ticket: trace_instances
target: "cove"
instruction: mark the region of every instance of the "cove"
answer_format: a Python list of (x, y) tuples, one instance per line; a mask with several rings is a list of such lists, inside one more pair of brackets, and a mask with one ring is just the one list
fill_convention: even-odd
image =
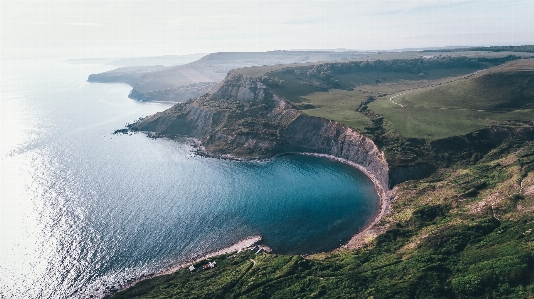
[(10, 67), (2, 84), (3, 111), (9, 111), (9, 117), (1, 116), (13, 131), (3, 133), (2, 164), (2, 254), (0, 261), (3, 289), (7, 297), (23, 294), (29, 298), (54, 298), (100, 296), (107, 288), (123, 285), (146, 274), (158, 272), (173, 264), (182, 263), (250, 236), (261, 235), (264, 243), (278, 253), (300, 254), (332, 250), (345, 243), (379, 212), (379, 199), (373, 184), (364, 174), (351, 166), (324, 158), (300, 155), (285, 155), (271, 160), (244, 162), (201, 157), (193, 154), (194, 150), (187, 142), (147, 138), (144, 134), (112, 135), (113, 131), (142, 116), (166, 109), (169, 105), (153, 103), (139, 103), (127, 98), (129, 87), (119, 84), (93, 84), (85, 82), (88, 74), (102, 71), (103, 67), (91, 65), (45, 64), (40, 67), (33, 61), (26, 65), (18, 63)]

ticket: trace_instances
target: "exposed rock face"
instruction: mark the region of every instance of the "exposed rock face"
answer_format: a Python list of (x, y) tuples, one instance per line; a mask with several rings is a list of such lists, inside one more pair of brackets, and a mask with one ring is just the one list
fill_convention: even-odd
[(388, 176), (389, 168), (383, 153), (377, 147), (372, 140), (364, 136), (348, 127), (335, 122), (316, 117), (312, 117), (301, 114), (282, 131), (281, 135), (286, 143), (283, 148), (285, 151), (308, 152), (324, 154), (330, 155), (350, 161), (359, 165), (365, 169), (377, 179), (384, 190), (388, 190)]
[(416, 153), (420, 159), (412, 163), (387, 163), (384, 154), (371, 139), (341, 124), (321, 118), (308, 116), (293, 108), (283, 99), (279, 97), (256, 78), (231, 72), (214, 92), (184, 103), (178, 104), (165, 111), (161, 112), (130, 125), (130, 130), (152, 131), (157, 136), (164, 136), (172, 138), (176, 136), (189, 136), (199, 140), (205, 153), (214, 156), (249, 159), (256, 158), (269, 158), (282, 153), (291, 152), (314, 153), (334, 156), (354, 163), (362, 167), (379, 182), (383, 189), (387, 190), (404, 181), (428, 177), (438, 168), (449, 163), (476, 161), (504, 142), (534, 139), (534, 130), (531, 125), (511, 124), (507, 126), (491, 127), (463, 135), (430, 142), (425, 140), (410, 140), (420, 148)]
[(287, 102), (277, 96), (255, 78), (231, 73), (216, 91), (185, 103), (178, 104), (167, 110), (146, 118), (130, 126), (131, 130), (151, 131), (157, 135), (166, 137), (185, 136), (198, 138), (208, 155), (250, 159), (251, 158), (266, 158), (286, 152), (301, 152), (331, 155), (355, 163), (363, 168), (376, 179), (384, 190), (388, 190), (388, 178), (389, 168), (383, 154), (371, 140), (348, 127), (322, 118), (308, 116), (290, 108)]

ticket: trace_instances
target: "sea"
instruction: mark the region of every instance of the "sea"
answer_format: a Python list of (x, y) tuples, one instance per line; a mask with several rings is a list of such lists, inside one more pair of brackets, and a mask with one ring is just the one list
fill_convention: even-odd
[(262, 236), (262, 242), (276, 253), (293, 254), (307, 254), (332, 250), (342, 245), (372, 220), (379, 210), (379, 198), (371, 180), (358, 170), (348, 165), (321, 157), (298, 155), (287, 155), (264, 161), (233, 161), (197, 156), (189, 140), (150, 139), (144, 133), (113, 135), (114, 131), (140, 118), (172, 107), (171, 103), (144, 103), (127, 98), (131, 87), (124, 84), (87, 83), (88, 75), (114, 69), (110, 65), (70, 63), (57, 59), (2, 60), (0, 109), (1, 113), (0, 298), (96, 298), (133, 280), (167, 269), (170, 265), (185, 263), (207, 253), (233, 244), (250, 236)]

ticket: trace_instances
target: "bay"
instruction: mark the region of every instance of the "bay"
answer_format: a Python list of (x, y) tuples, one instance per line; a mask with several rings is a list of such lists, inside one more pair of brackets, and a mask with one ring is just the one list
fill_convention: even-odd
[(2, 61), (1, 102), (1, 118), (0, 295), (4, 298), (82, 298), (102, 295), (107, 287), (117, 286), (143, 275), (160, 271), (175, 263), (180, 263), (251, 236), (262, 235), (264, 243), (278, 253), (299, 254), (332, 250), (346, 242), (378, 212), (379, 201), (372, 182), (359, 171), (350, 166), (323, 158), (299, 155), (288, 155), (267, 161), (243, 162), (196, 157), (187, 141), (153, 140), (143, 134), (113, 135), (113, 131), (136, 119), (169, 108), (169, 103), (140, 103), (127, 98), (130, 87), (122, 84), (102, 84), (85, 82), (88, 75), (109, 70), (110, 66), (73, 64), (49, 60)]

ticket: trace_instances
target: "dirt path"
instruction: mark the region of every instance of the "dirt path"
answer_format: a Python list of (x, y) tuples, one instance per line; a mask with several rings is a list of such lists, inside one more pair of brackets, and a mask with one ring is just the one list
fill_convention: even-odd
[(405, 94), (407, 92), (403, 92), (403, 93), (395, 95), (395, 96), (389, 98), (389, 102), (390, 100), (393, 104), (398, 105), (401, 107), (405, 107), (402, 104), (394, 102), (393, 100), (394, 98)]

